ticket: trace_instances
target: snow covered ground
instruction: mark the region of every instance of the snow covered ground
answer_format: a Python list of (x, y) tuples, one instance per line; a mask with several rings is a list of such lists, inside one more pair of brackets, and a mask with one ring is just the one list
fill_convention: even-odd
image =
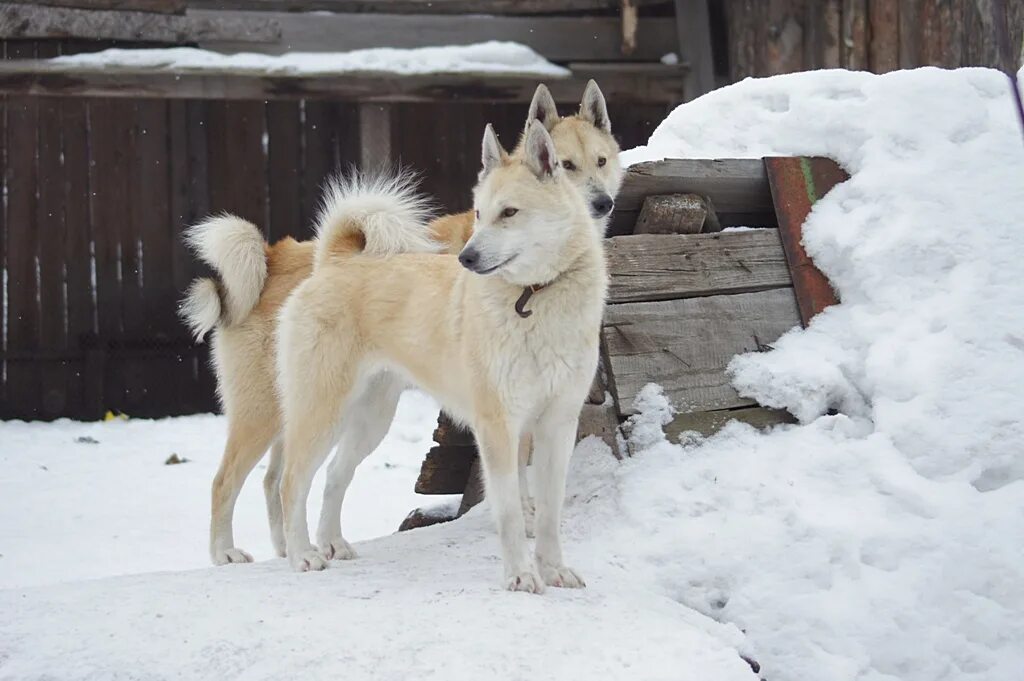
[[(676, 109), (643, 148), (624, 153), (627, 159), (815, 154), (833, 156), (853, 175), (817, 204), (805, 229), (807, 249), (839, 289), (843, 302), (775, 343), (775, 351), (734, 360), (737, 386), (765, 403), (789, 408), (803, 423), (762, 433), (736, 423), (711, 439), (666, 442), (659, 426), (670, 410), (656, 388), (647, 389), (635, 433), (640, 454), (620, 464), (593, 440), (580, 444), (573, 459), (564, 527), (568, 560), (589, 582), (585, 591), (550, 589), (541, 597), (500, 591), (498, 543), (483, 507), (453, 523), (358, 543), (361, 558), (315, 574), (293, 574), (280, 559), (223, 568), (205, 568), (206, 493), (219, 452), (221, 421), (211, 417), (118, 424), (0, 424), (0, 679), (63, 678), (406, 678), (757, 679), (741, 655), (756, 658), (770, 681), (1012, 680), (1024, 669), (1024, 298), (1024, 148), (1004, 77), (994, 71), (925, 69), (879, 76), (832, 71), (744, 81)], [(411, 395), (402, 404), (399, 435), (359, 473), (345, 514), (352, 536), (386, 533), (415, 501), (408, 490), (434, 418), (429, 400)], [(268, 558), (258, 485), (250, 484), (240, 504), (240, 544)], [(196, 460), (180, 466), (162, 466), (170, 450)], [(101, 444), (77, 445), (78, 435), (92, 435)], [(370, 517), (391, 508), (395, 520)]]
[(324, 75), (359, 72), (392, 73), (399, 75), (412, 75), (436, 73), (470, 73), (548, 77), (565, 77), (569, 71), (546, 60), (527, 46), (511, 42), (490, 41), (471, 45), (413, 48), (378, 48), (336, 52), (291, 52), (280, 55), (249, 53), (226, 54), (188, 47), (132, 49), (111, 48), (98, 52), (58, 57), (51, 60), (67, 68), (124, 67), (160, 69), (171, 71), (244, 71), (272, 75)]

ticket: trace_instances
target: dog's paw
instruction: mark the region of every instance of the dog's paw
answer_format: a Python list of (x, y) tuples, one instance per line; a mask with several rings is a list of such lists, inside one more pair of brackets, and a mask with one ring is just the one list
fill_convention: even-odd
[(543, 593), (545, 588), (541, 577), (533, 570), (522, 570), (508, 577), (506, 581), (506, 589), (510, 591), (520, 591), (537, 594)]
[(544, 583), (550, 586), (564, 588), (584, 588), (586, 585), (582, 577), (574, 570), (566, 566), (541, 565), (539, 569)]
[(304, 551), (297, 552), (289, 556), (289, 561), (294, 570), (298, 572), (306, 572), (323, 570), (328, 566), (328, 561), (321, 552), (314, 547), (312, 547)]
[(342, 560), (350, 560), (356, 558), (358, 555), (351, 545), (342, 537), (338, 536), (333, 540), (321, 542), (322, 549), (323, 553), (327, 559)]
[(212, 559), (215, 565), (224, 565), (236, 563), (252, 563), (255, 559), (247, 552), (239, 548), (231, 547), (224, 549), (220, 549), (213, 552)]
[(521, 500), (526, 536), (532, 539), (535, 535), (535, 505), (533, 499), (530, 497), (523, 497)]

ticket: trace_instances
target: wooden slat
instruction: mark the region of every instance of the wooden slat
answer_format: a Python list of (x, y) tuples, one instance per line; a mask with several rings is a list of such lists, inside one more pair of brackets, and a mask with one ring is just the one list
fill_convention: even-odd
[(779, 220), (779, 231), (792, 277), (802, 323), (806, 326), (812, 317), (826, 307), (837, 303), (838, 299), (828, 280), (817, 268), (807, 254), (802, 243), (802, 228), (813, 204), (839, 183), (850, 177), (833, 160), (820, 158), (773, 157), (764, 159)]
[(248, 220), (264, 231), (267, 223), (267, 187), (266, 156), (263, 149), (263, 138), (265, 130), (265, 110), (262, 102), (217, 102), (209, 104), (208, 129), (208, 164), (211, 209), (215, 212), (226, 211)]
[(630, 167), (616, 201), (616, 209), (610, 233), (615, 235), (631, 233), (644, 198), (651, 195), (679, 193), (691, 193), (710, 197), (723, 226), (762, 226), (775, 224), (774, 211), (763, 162), (759, 159), (708, 160), (682, 159), (670, 159), (662, 161), (637, 164)]
[[(233, 9), (300, 12), (327, 11), (343, 13), (479, 14), (525, 15), (610, 10), (618, 9), (620, 0), (186, 0), (189, 7), (199, 9)], [(665, 4), (667, 0), (631, 0), (637, 6)]]
[[(38, 232), (35, 256), (38, 264), (39, 300), (39, 342), (37, 349), (47, 352), (64, 351), (67, 347), (64, 242), (65, 233), (64, 216), (64, 173), (60, 100), (46, 99), (38, 102), (37, 186), (36, 223)], [(43, 363), (39, 368), (41, 399), (41, 418), (52, 418), (64, 413), (68, 399), (65, 369), (59, 362)], [(37, 57), (50, 57), (59, 55), (59, 46), (52, 41), (37, 46)]]
[[(62, 148), (64, 175), (63, 199), (64, 219), (64, 258), (67, 293), (67, 351), (79, 353), (81, 337), (96, 333), (94, 290), (92, 278), (92, 231), (89, 207), (89, 151), (87, 105), (83, 100), (61, 99), (61, 123), (63, 138)], [(65, 366), (68, 403), (64, 415), (87, 419), (97, 418), (102, 415), (99, 410), (100, 406), (86, 399), (86, 388), (82, 362), (68, 362)]]
[[(122, 234), (127, 229), (126, 208), (129, 204), (128, 188), (132, 162), (131, 147), (131, 127), (134, 114), (134, 102), (117, 100), (97, 100), (89, 104), (91, 214), (95, 256), (98, 329), (101, 345), (100, 350), (105, 353), (107, 343), (123, 339), (122, 283), (128, 276), (122, 269)], [(119, 408), (124, 404), (125, 380), (108, 360), (103, 366), (101, 409)], [(89, 378), (94, 384), (100, 379)]]
[(898, 0), (899, 4), (898, 22), (899, 26), (899, 66), (903, 69), (913, 68), (921, 65), (920, 54), (920, 31), (919, 18), (920, 0)]
[(804, 70), (804, 33), (802, 12), (803, 6), (789, 2), (781, 2), (775, 1), (766, 3), (768, 14), (768, 24), (772, 28), (767, 33), (764, 48), (767, 71), (769, 75), (794, 72)]
[(678, 41), (677, 54), (690, 65), (687, 73), (686, 90), (685, 95), (687, 100), (694, 99), (714, 89), (715, 83), (708, 0), (675, 0)]
[[(317, 51), (355, 50), (381, 47), (412, 48), (442, 45), (465, 45), (493, 40), (512, 41), (528, 46), (549, 60), (559, 62), (582, 61), (638, 61), (657, 62), (664, 54), (678, 50), (675, 20), (670, 17), (643, 18), (638, 22), (636, 51), (626, 56), (621, 49), (621, 23), (617, 17), (575, 17), (553, 16), (539, 20), (531, 17), (464, 15), (455, 20), (450, 17), (430, 15), (333, 14), (283, 13), (265, 12), (257, 16), (281, 28), (280, 39), (274, 43), (252, 44), (245, 48), (279, 54), (290, 50)], [(187, 17), (220, 25), (240, 15), (237, 11), (194, 10)], [(199, 38), (200, 46), (221, 51), (235, 51), (239, 46), (224, 38)]]
[(615, 303), (664, 300), (765, 290), (793, 285), (777, 229), (758, 229), (749, 231), (708, 234), (622, 236), (607, 240), (606, 250), (611, 274), (608, 302)]
[(280, 28), (271, 18), (260, 16), (239, 16), (235, 13), (224, 13), (211, 16), (181, 16), (143, 12), (128, 12), (78, 9), (9, 3), (0, 6), (0, 38), (78, 38), (177, 43), (205, 41), (230, 41), (248, 45), (263, 42), (275, 42), (281, 38)]
[(330, 177), (338, 170), (336, 148), (336, 124), (333, 103), (319, 101), (305, 101), (303, 109), (302, 130), (303, 140), (301, 212), (301, 221), (297, 228), (296, 237), (305, 239), (313, 236), (315, 224), (324, 188)]
[(891, 0), (869, 0), (870, 43), (869, 56), (869, 64), (872, 71), (876, 73), (883, 73), (899, 69), (899, 4)]
[(753, 404), (751, 400), (739, 396), (731, 386), (724, 369), (735, 354), (757, 350), (801, 322), (792, 289), (784, 288), (758, 292), (667, 301), (610, 305), (606, 311), (603, 334), (608, 353), (612, 391), (618, 411), (623, 417), (634, 413), (633, 400), (647, 383), (661, 384), (674, 407), (682, 412), (733, 408)]
[[(7, 98), (0, 95), (0, 196), (7, 196), (7, 172), (6, 168), (7, 148), (6, 122)], [(0, 418), (11, 416), (8, 401), (7, 366), (6, 355), (6, 336), (0, 332)], [(0, 202), (0, 278), (6, 277), (6, 207)], [(7, 321), (6, 297), (0, 293), (0, 325), (6, 325)], [(6, 59), (6, 44), (0, 42), (0, 62)]]
[[(193, 71), (59, 64), (36, 61), (0, 62), (0, 94), (52, 96), (143, 97), (225, 100), (230, 99), (266, 100), (279, 99), (340, 99), (373, 102), (530, 102), (539, 78), (534, 75), (458, 73), (399, 76), (389, 72), (353, 72), (337, 75), (266, 75), (246, 70)], [(657, 64), (616, 65), (574, 64), (572, 77), (544, 79), (558, 102), (578, 101), (588, 79), (598, 79), (607, 100), (615, 102), (658, 102), (676, 104), (683, 100), (682, 67)]]
[(61, 7), (95, 10), (121, 10), (167, 14), (180, 14), (184, 12), (187, 6), (186, 0), (36, 0), (31, 4), (44, 6)]
[[(28, 352), (37, 348), (39, 340), (39, 321), (38, 288), (36, 282), (37, 226), (38, 212), (36, 194), (38, 179), (36, 158), (38, 135), (38, 100), (26, 97), (9, 97), (6, 102), (6, 159), (5, 178), (6, 192), (7, 351), (8, 355)], [(7, 387), (12, 417), (31, 418), (40, 413), (42, 398), (38, 374), (29, 363), (7, 361)], [(35, 43), (7, 43), (8, 58), (31, 58), (35, 56)]]
[(921, 59), (924, 64), (953, 68), (960, 66), (963, 62), (963, 29), (964, 5), (976, 0), (922, 0), (919, 12), (921, 26)]
[(842, 62), (844, 67), (851, 70), (860, 70), (868, 68), (867, 51), (867, 0), (843, 0), (843, 23)]
[(301, 162), (301, 126), (299, 104), (294, 102), (275, 102), (267, 102), (266, 111), (268, 145), (269, 223), (267, 227), (268, 240), (274, 242), (285, 236), (305, 234), (307, 226), (302, 223), (302, 212), (301, 197), (303, 168)]

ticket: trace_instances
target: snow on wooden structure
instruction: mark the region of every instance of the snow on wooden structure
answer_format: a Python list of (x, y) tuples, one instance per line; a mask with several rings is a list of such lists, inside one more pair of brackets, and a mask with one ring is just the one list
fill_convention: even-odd
[[(668, 160), (632, 166), (622, 189), (606, 247), (611, 279), (602, 335), (601, 368), (581, 418), (579, 437), (598, 434), (621, 456), (617, 427), (635, 413), (634, 400), (647, 383), (659, 383), (677, 413), (665, 430), (672, 440), (685, 430), (709, 435), (734, 419), (759, 427), (792, 421), (787, 412), (765, 408), (735, 392), (725, 371), (730, 359), (740, 353), (771, 350), (771, 342), (837, 300), (831, 286), (806, 255), (800, 243), (802, 226), (814, 202), (849, 176), (831, 160), (819, 158), (768, 158), (743, 160)], [(472, 436), (440, 416), (435, 446), (427, 455), (415, 490), (423, 494), (464, 494), (462, 513), (483, 497), (476, 473), (477, 456)], [(691, 220), (680, 233), (645, 224), (644, 230), (662, 233), (635, 233), (636, 219), (650, 200), (663, 201), (665, 196), (697, 198), (717, 215), (698, 224), (717, 231), (690, 232)]]

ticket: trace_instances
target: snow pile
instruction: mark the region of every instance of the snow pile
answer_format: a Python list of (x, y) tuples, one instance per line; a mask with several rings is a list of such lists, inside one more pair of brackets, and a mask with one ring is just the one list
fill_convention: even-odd
[(569, 75), (569, 71), (546, 60), (527, 46), (512, 42), (489, 41), (465, 46), (448, 46), (405, 49), (393, 48), (377, 48), (338, 52), (293, 52), (277, 55), (250, 53), (224, 54), (207, 50), (185, 47), (142, 49), (126, 49), (112, 48), (97, 52), (58, 57), (49, 61), (71, 68), (105, 68), (112, 67), (158, 69), (170, 71), (236, 71), (267, 75), (324, 75), (367, 72), (406, 75), (470, 73), (544, 77), (563, 77)]
[[(649, 572), (688, 605), (745, 629), (770, 679), (1013, 679), (1024, 664), (1024, 549), (1014, 538), (1024, 536), (1024, 146), (1005, 77), (995, 71), (925, 69), (882, 75), (829, 71), (744, 81), (678, 108), (654, 133), (648, 145), (622, 154), (628, 162), (674, 157), (831, 156), (853, 176), (817, 203), (804, 229), (806, 249), (838, 289), (843, 303), (816, 317), (807, 330), (795, 329), (773, 344), (776, 351), (737, 357), (730, 366), (738, 389), (768, 405), (787, 408), (808, 425), (762, 435), (737, 424), (698, 447), (656, 443), (625, 469), (623, 509), (642, 530), (622, 535), (648, 557)], [(822, 416), (832, 406), (845, 415)]]

